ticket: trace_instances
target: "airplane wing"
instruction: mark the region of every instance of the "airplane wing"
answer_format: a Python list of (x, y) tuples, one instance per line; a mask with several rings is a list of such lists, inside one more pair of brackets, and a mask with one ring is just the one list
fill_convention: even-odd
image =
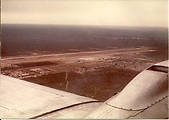
[(1, 93), (0, 100), (0, 118), (42, 118), (40, 117), (47, 118), (80, 118), (84, 115), (91, 111), (101, 104), (101, 102), (94, 99), (89, 98), (62, 91), (51, 88), (36, 84), (21, 80), (3, 75), (1, 75), (1, 82), (0, 95)]

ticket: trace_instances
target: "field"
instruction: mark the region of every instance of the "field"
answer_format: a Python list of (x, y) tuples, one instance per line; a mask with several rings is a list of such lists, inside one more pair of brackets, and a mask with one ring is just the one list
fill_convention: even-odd
[(39, 26), (7, 25), (2, 25), (2, 46), (1, 73), (13, 77), (39, 84), (54, 88), (100, 100), (105, 100), (109, 98), (114, 94), (121, 91), (137, 74), (151, 65), (164, 60), (168, 59), (168, 43), (167, 30), (160, 28), (125, 28), (97, 27), (61, 26)]
[(57, 89), (58, 89), (93, 98), (101, 100), (106, 100), (114, 94), (121, 91), (127, 83), (131, 81), (137, 74), (149, 66), (157, 62), (153, 59), (145, 55), (148, 54), (155, 54), (156, 50), (146, 47), (141, 48), (119, 49), (98, 51), (84, 52), (61, 54), (41, 55), (37, 56), (17, 57), (2, 59), (1, 66), (2, 74), (28, 81), (43, 85)]

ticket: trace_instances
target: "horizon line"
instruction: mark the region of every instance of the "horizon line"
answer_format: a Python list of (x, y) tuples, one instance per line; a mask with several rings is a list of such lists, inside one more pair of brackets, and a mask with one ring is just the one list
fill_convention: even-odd
[(101, 27), (135, 27), (150, 28), (150, 27), (153, 28), (168, 28), (168, 26), (135, 26), (121, 25), (94, 25), (80, 24), (44, 24), (30, 23), (1, 23), (1, 25), (51, 25), (56, 26), (54, 25), (63, 26), (86, 26)]

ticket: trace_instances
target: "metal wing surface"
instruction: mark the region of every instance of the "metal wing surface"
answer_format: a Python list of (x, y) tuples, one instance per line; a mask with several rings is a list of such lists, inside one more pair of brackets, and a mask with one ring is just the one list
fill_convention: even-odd
[(98, 101), (93, 99), (81, 96), (66, 92), (47, 87), (32, 83), (14, 78), (2, 75), (1, 75), (0, 102), (0, 118), (80, 118), (87, 114), (87, 113), (91, 111), (101, 104), (102, 103)]

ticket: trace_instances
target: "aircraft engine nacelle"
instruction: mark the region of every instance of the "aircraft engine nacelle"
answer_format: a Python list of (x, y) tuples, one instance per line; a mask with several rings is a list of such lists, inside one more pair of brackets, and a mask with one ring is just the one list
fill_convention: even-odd
[(168, 118), (168, 61), (164, 61), (164, 62), (159, 63), (152, 66), (143, 71), (134, 78), (120, 93), (114, 96), (106, 101), (100, 106), (86, 117), (87, 118), (119, 118), (117, 119), (122, 118), (122, 119), (127, 118), (156, 118)]

